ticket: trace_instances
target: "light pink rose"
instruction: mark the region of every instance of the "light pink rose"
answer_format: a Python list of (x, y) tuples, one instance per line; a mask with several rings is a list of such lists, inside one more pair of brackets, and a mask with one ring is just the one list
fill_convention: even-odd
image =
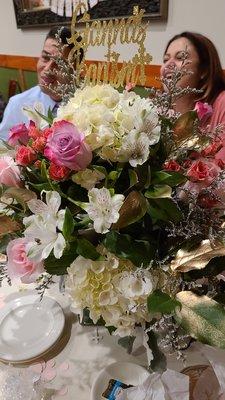
[(0, 157), (0, 184), (3, 184), (7, 186), (21, 187), (23, 184), (20, 177), (20, 170), (19, 168), (13, 159), (9, 156), (3, 156), (5, 157)]
[(198, 117), (200, 121), (206, 121), (212, 114), (212, 106), (207, 103), (204, 103), (200, 101), (196, 102), (194, 110), (197, 112)]
[(84, 135), (78, 131), (78, 129), (71, 123), (63, 120), (53, 124), (52, 128), (52, 132), (48, 137), (46, 146), (44, 152), (44, 156), (46, 157), (55, 164), (60, 166), (64, 166), (70, 169), (75, 171), (84, 170), (90, 163), (92, 159), (92, 153), (89, 145), (85, 143), (84, 139)]
[(187, 172), (187, 176), (189, 177), (191, 181), (196, 182), (202, 183), (204, 187), (205, 187), (209, 186), (218, 175), (220, 170), (220, 169), (216, 164), (216, 163), (212, 161), (208, 161), (207, 159), (201, 159), (194, 161), (191, 166)]
[(9, 137), (8, 141), (9, 145), (14, 146), (18, 144), (22, 144), (26, 145), (28, 143), (29, 139), (28, 130), (25, 124), (23, 123), (21, 124), (19, 124), (11, 128), (9, 132)]
[(25, 248), (27, 242), (25, 238), (21, 238), (10, 241), (7, 247), (7, 255), (8, 259), (7, 266), (7, 270), (8, 274), (11, 279), (16, 278), (20, 278), (23, 283), (31, 283), (35, 281), (44, 270), (43, 262), (36, 263), (28, 259)]

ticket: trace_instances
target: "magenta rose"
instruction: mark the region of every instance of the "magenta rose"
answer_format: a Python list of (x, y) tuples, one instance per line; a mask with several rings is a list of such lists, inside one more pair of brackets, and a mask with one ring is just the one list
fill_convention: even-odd
[(197, 112), (198, 117), (200, 121), (206, 121), (212, 114), (212, 106), (207, 103), (204, 103), (200, 101), (196, 102), (194, 110)]
[(53, 124), (52, 129), (52, 133), (48, 136), (46, 146), (44, 150), (44, 156), (46, 157), (55, 164), (60, 166), (64, 166), (72, 170), (77, 171), (85, 169), (90, 163), (92, 159), (92, 153), (89, 145), (85, 143), (84, 139), (84, 135), (78, 131), (78, 129), (71, 123), (63, 120)]
[(18, 144), (22, 144), (26, 145), (27, 144), (29, 140), (29, 136), (28, 134), (29, 132), (25, 124), (23, 123), (21, 124), (19, 124), (11, 128), (9, 132), (9, 137), (8, 141), (9, 145), (14, 146)]
[(7, 186), (21, 187), (23, 184), (20, 177), (20, 170), (19, 168), (13, 159), (9, 156), (3, 156), (5, 157), (0, 157), (0, 184), (3, 184)]
[(8, 274), (11, 279), (16, 278), (20, 278), (23, 283), (31, 283), (35, 281), (44, 270), (43, 262), (36, 263), (32, 261), (27, 257), (25, 248), (27, 244), (26, 238), (20, 238), (11, 241), (7, 247), (7, 256), (8, 260), (7, 265), (7, 270)]

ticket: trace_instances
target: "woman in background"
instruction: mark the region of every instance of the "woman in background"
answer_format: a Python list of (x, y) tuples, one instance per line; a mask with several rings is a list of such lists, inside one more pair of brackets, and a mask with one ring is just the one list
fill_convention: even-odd
[[(192, 93), (186, 95), (176, 100), (173, 108), (178, 112), (183, 113), (194, 109), (196, 101), (206, 102), (212, 106), (212, 113), (210, 118), (207, 122), (211, 129), (215, 128), (218, 124), (224, 125), (224, 133), (225, 131), (225, 79), (218, 53), (214, 45), (208, 38), (201, 34), (192, 32), (184, 32), (174, 36), (168, 43), (164, 53), (163, 64), (161, 68), (161, 77), (170, 78), (173, 69), (181, 67), (184, 62), (191, 65), (187, 68), (193, 73), (184, 75), (179, 82), (179, 87), (185, 88), (187, 86), (201, 90), (202, 92), (198, 94)], [(185, 53), (185, 62), (184, 60)]]

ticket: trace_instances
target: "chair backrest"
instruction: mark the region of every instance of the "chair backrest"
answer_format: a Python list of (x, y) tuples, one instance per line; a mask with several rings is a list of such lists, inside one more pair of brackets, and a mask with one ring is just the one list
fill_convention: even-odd
[(20, 85), (18, 81), (13, 79), (11, 79), (9, 80), (8, 89), (8, 99), (13, 96), (18, 92), (21, 93), (22, 91)]

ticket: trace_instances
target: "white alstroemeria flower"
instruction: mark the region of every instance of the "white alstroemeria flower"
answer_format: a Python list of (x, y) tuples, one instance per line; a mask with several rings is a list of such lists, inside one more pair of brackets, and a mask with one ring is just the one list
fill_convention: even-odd
[(150, 112), (146, 117), (143, 124), (141, 131), (146, 133), (149, 139), (149, 144), (152, 145), (153, 145), (159, 142), (161, 131), (161, 127), (159, 122), (158, 115), (157, 116), (156, 112)]
[(58, 192), (51, 191), (46, 192), (46, 204), (42, 200), (34, 199), (28, 201), (28, 208), (35, 214), (24, 218), (23, 222), (26, 228), (24, 234), (29, 242), (27, 247), (28, 257), (39, 261), (47, 258), (53, 249), (54, 256), (57, 258), (61, 257), (65, 248), (66, 244), (64, 237), (58, 230), (62, 230), (65, 216), (65, 210), (59, 210), (61, 203), (61, 198)]
[(128, 135), (124, 137), (118, 156), (119, 161), (125, 161), (123, 162), (129, 161), (130, 165), (134, 167), (138, 165), (142, 165), (148, 158), (149, 154), (149, 149), (150, 143), (147, 134), (143, 132), (140, 133), (134, 130), (135, 131), (131, 131)]
[(61, 232), (57, 232), (57, 220), (50, 216), (44, 215), (35, 215), (27, 218), (24, 218), (23, 222), (26, 228), (24, 232), (24, 235), (28, 241), (28, 244), (26, 248), (26, 251), (29, 258), (35, 261), (40, 261), (47, 258), (50, 254), (52, 250), (54, 255), (57, 259), (61, 258), (61, 257), (66, 246), (66, 242)]
[(29, 120), (33, 121), (37, 127), (37, 128), (42, 129), (46, 128), (48, 125), (48, 123), (35, 111), (37, 110), (40, 114), (44, 115), (45, 113), (44, 107), (42, 103), (40, 102), (35, 102), (32, 107), (28, 106), (24, 106), (22, 109), (23, 113), (28, 119)]
[(124, 200), (124, 196), (120, 194), (118, 195), (111, 196), (110, 192), (107, 188), (103, 188), (99, 189), (95, 188), (88, 192), (89, 202), (85, 209), (89, 216), (94, 222), (94, 228), (97, 233), (105, 233), (109, 231), (110, 226), (114, 223), (116, 223), (119, 218), (119, 211), (122, 205)]
[(61, 231), (62, 229), (65, 216), (65, 210), (59, 210), (59, 208), (61, 204), (61, 198), (58, 192), (54, 191), (46, 191), (48, 192), (43, 191), (42, 193), (46, 193), (46, 203), (45, 203), (41, 200), (37, 199), (33, 199), (29, 201), (27, 203), (30, 210), (34, 215), (50, 216), (56, 221), (56, 225)]
[(119, 292), (124, 298), (131, 299), (137, 299), (140, 297), (146, 297), (153, 291), (154, 287), (154, 282), (153, 278), (151, 274), (148, 270), (138, 270), (136, 271), (130, 271), (132, 272), (125, 271), (118, 275), (113, 279), (113, 283)]

